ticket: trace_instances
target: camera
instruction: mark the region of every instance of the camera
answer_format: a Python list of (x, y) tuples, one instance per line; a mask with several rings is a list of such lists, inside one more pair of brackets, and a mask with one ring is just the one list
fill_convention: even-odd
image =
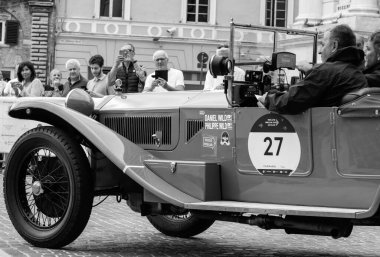
[(165, 80), (166, 81), (168, 81), (168, 70), (156, 70), (154, 75), (151, 76), (156, 79), (161, 78)]
[(125, 58), (129, 56), (130, 51), (126, 49), (125, 50), (121, 50), (119, 51), (119, 55), (123, 56)]
[(168, 34), (169, 33), (172, 37), (173, 36), (177, 29), (178, 28), (173, 27), (171, 28), (170, 28), (166, 30)]

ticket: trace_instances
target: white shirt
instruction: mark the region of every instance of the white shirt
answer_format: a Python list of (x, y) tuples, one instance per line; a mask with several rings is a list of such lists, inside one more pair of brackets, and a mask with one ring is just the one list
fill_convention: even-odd
[(1, 97), (3, 93), (3, 89), (4, 90), (7, 83), (8, 82), (2, 81), (0, 81), (0, 95)]
[[(182, 71), (173, 68), (169, 68), (168, 73), (168, 79), (167, 83), (172, 87), (176, 88), (177, 86), (181, 86), (185, 87), (184, 81), (184, 77)], [(152, 77), (156, 73), (152, 73), (148, 75), (145, 82), (144, 91), (150, 91), (151, 87), (152, 89), (152, 84), (155, 79), (156, 78)], [(153, 90), (153, 92), (162, 92), (167, 91), (167, 90), (159, 86), (156, 86)]]
[[(215, 78), (211, 75), (210, 71), (207, 71), (206, 76), (204, 87), (203, 91), (204, 90), (220, 90), (224, 89), (221, 87), (219, 88), (217, 87), (223, 84), (224, 76), (218, 76)], [(234, 67), (234, 81), (245, 81), (245, 71), (238, 67)]]

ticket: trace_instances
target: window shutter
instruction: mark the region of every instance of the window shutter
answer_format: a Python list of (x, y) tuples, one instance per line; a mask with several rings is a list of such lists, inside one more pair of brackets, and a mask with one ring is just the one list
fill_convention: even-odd
[(15, 45), (18, 43), (19, 27), (19, 22), (14, 20), (8, 20), (6, 23), (6, 31), (5, 40), (5, 44), (14, 45)]

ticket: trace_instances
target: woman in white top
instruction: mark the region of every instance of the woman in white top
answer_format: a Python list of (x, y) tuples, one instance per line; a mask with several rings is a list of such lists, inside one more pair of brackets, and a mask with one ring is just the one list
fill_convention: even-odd
[(44, 87), (41, 82), (36, 76), (35, 70), (33, 65), (30, 61), (26, 61), (19, 64), (17, 72), (18, 83), (17, 82), (12, 84), (12, 87), (15, 92), (16, 97), (17, 96), (28, 97), (32, 97), (43, 96), (44, 94)]

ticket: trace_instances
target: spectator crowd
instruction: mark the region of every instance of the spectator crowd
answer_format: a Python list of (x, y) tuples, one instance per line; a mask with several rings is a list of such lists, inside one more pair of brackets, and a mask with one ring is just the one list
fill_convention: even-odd
[(145, 68), (135, 59), (135, 47), (129, 43), (121, 47), (112, 68), (108, 74), (105, 74), (103, 70), (104, 64), (104, 58), (98, 54), (91, 57), (88, 64), (94, 79), (88, 80), (81, 74), (81, 67), (80, 62), (76, 59), (70, 59), (66, 61), (65, 67), (69, 77), (63, 82), (62, 71), (55, 68), (51, 71), (46, 85), (43, 85), (41, 81), (37, 78), (33, 63), (29, 61), (25, 61), (18, 64), (16, 68), (16, 77), (4, 82), (3, 75), (0, 70), (0, 96), (31, 97), (66, 97), (72, 89), (79, 88), (86, 90), (93, 97), (102, 97), (106, 95), (111, 95), (119, 93), (133, 93), (153, 91), (173, 91), (184, 90), (185, 86), (183, 72), (177, 69), (168, 67), (169, 55), (163, 50), (158, 50), (153, 55), (153, 60), (157, 69), (156, 72), (148, 75)]

